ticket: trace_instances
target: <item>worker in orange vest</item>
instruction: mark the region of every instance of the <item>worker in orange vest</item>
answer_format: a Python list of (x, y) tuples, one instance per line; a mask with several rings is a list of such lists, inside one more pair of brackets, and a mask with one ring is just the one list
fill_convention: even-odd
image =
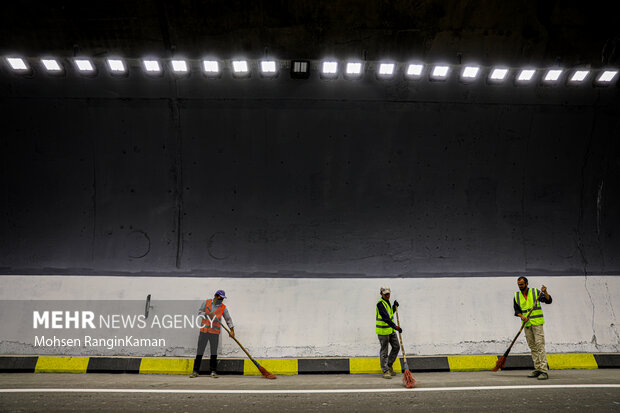
[(208, 299), (204, 301), (199, 309), (199, 314), (203, 316), (197, 347), (197, 354), (194, 362), (193, 371), (189, 378), (198, 377), (203, 356), (207, 343), (210, 342), (210, 376), (217, 379), (217, 351), (221, 326), (222, 317), (225, 319), (230, 331), (230, 336), (234, 338), (234, 328), (233, 323), (227, 308), (222, 302), (226, 297), (224, 290), (217, 290), (213, 299)]

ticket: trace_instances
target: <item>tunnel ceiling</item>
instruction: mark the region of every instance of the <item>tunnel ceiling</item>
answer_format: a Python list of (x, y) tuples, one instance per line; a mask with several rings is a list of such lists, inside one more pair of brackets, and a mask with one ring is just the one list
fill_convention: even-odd
[(178, 55), (198, 59), (208, 52), (224, 58), (239, 56), (258, 58), (267, 54), (280, 59), (304, 58), (319, 59), (325, 56), (374, 60), (387, 58), (403, 60), (414, 57), (429, 61), (439, 59), (452, 64), (471, 61), (486, 65), (498, 63), (511, 64), (566, 65), (590, 64), (595, 67), (619, 63), (620, 17), (601, 4), (596, 6), (576, 1), (427, 1), (210, 1), (206, 0), (126, 1), (96, 2), (12, 2), (5, 7), (0, 18), (0, 50), (3, 54), (16, 53), (34, 57), (44, 54), (105, 56), (111, 54), (132, 57), (154, 54), (163, 58)]

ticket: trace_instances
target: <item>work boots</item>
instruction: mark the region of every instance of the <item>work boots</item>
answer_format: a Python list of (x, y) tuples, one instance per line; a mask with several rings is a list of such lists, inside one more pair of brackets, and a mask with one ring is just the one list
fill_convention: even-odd
[(392, 375), (391, 375), (389, 370), (384, 372), (383, 373), (382, 377), (385, 379), (391, 379), (392, 377)]
[(210, 369), (211, 373), (210, 374), (212, 378), (217, 378), (219, 377), (216, 372), (217, 368), (217, 355), (211, 355), (210, 360)]
[(393, 370), (393, 367), (389, 367), (388, 371), (391, 376), (396, 376), (397, 373)]
[(201, 355), (196, 355), (194, 362), (193, 369), (193, 373), (188, 377), (193, 378), (195, 378), (199, 376), (200, 366), (201, 368), (201, 363), (203, 356)]

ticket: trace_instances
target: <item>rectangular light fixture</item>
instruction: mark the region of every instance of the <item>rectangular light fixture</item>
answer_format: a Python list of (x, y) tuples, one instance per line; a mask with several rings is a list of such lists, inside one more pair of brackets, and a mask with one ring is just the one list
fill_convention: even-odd
[(24, 59), (17, 57), (7, 57), (6, 60), (13, 70), (20, 71), (25, 71), (29, 70), (28, 66), (25, 61)]
[(233, 68), (233, 72), (236, 74), (244, 74), (249, 73), (248, 61), (244, 60), (235, 60), (233, 61), (232, 62)]
[(335, 61), (324, 61), (322, 64), (321, 69), (321, 73), (324, 75), (336, 75), (337, 73), (338, 67), (338, 63)]
[(500, 82), (506, 79), (506, 78), (508, 74), (508, 69), (506, 68), (494, 68), (491, 72), (490, 77), (489, 75), (489, 80), (496, 82)]
[(75, 64), (80, 72), (93, 72), (95, 69), (93, 64), (89, 59), (81, 58), (77, 58), (75, 59), (74, 60)]
[(522, 69), (518, 74), (516, 80), (519, 82), (528, 82), (532, 80), (537, 70), (533, 69)]
[(348, 62), (345, 69), (345, 74), (350, 75), (356, 76), (361, 74), (362, 70), (362, 63), (358, 62)]
[(379, 67), (379, 71), (378, 74), (383, 77), (388, 77), (393, 75), (394, 74), (395, 64), (393, 63), (381, 63)]
[(432, 80), (445, 80), (448, 76), (449, 70), (449, 66), (443, 65), (436, 65), (433, 69), (430, 76)]
[(462, 79), (467, 80), (472, 80), (476, 78), (478, 76), (480, 69), (478, 66), (467, 66), (463, 68), (461, 75)]
[(220, 73), (219, 62), (215, 60), (203, 60), (203, 69), (205, 73), (212, 74), (218, 74)]
[(416, 63), (413, 63), (408, 65), (406, 73), (406, 76), (412, 78), (420, 78), (423, 72), (424, 65)]
[(292, 60), (291, 63), (290, 70), (291, 78), (298, 79), (308, 79), (310, 75), (310, 62), (305, 60)]
[(547, 82), (554, 82), (558, 80), (563, 71), (560, 69), (551, 69), (549, 70), (548, 70), (544, 77), (544, 81)]
[(260, 62), (261, 73), (265, 75), (271, 75), (276, 73), (277, 72), (277, 68), (276, 61), (270, 60), (265, 60)]
[(186, 73), (189, 71), (187, 61), (180, 59), (173, 59), (175, 60), (171, 60), (171, 64), (173, 72), (178, 73)]
[(570, 82), (577, 83), (583, 82), (588, 76), (589, 74), (589, 70), (576, 70), (572, 75), (569, 80)]
[(108, 67), (111, 72), (116, 73), (125, 73), (126, 71), (126, 67), (124, 61), (120, 59), (112, 58), (108, 58), (107, 61)]
[(144, 70), (145, 68), (146, 72), (153, 73), (159, 73), (162, 71), (161, 66), (158, 60), (146, 59), (144, 61), (143, 59)]
[(49, 58), (51, 59), (41, 59), (41, 62), (45, 69), (49, 72), (58, 72), (62, 71), (62, 68), (59, 63), (58, 60)]
[(613, 81), (616, 76), (618, 72), (617, 70), (606, 70), (598, 77), (597, 82), (600, 83), (609, 83)]

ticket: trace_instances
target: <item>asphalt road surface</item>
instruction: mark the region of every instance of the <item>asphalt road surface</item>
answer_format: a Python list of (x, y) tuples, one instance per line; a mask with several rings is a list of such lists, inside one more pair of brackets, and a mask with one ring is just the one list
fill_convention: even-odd
[(540, 381), (525, 377), (528, 371), (428, 373), (415, 373), (416, 389), (404, 389), (401, 374), (391, 380), (386, 380), (377, 375), (314, 375), (280, 376), (275, 380), (267, 380), (259, 376), (221, 376), (217, 379), (205, 377), (190, 379), (186, 376), (112, 374), (0, 374), (0, 412), (59, 411), (146, 411), (203, 412), (207, 411), (254, 412), (305, 412), (310, 411), (343, 412), (413, 411), (419, 412), (456, 411), (533, 411), (620, 412), (620, 369), (596, 370), (568, 370), (550, 371), (550, 380)]

